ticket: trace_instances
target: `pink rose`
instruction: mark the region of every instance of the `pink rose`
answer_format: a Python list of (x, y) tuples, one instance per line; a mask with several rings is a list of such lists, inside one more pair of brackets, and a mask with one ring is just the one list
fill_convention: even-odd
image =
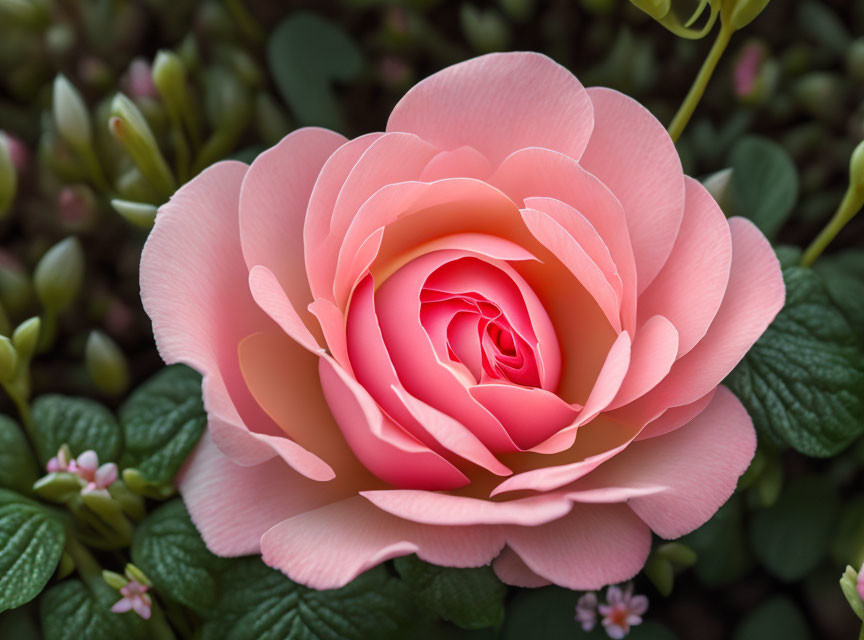
[(720, 383), (774, 318), (785, 298), (778, 262), (766, 239), (747, 219), (728, 220), (700, 183), (684, 176), (673, 144), (661, 124), (638, 103), (610, 89), (584, 87), (565, 69), (537, 53), (487, 55), (447, 68), (415, 86), (395, 107), (385, 131), (350, 140), (318, 128), (298, 129), (249, 165), (221, 162), (189, 182), (161, 209), (141, 260), (142, 297), (165, 361), (186, 363), (202, 372), (209, 427), (179, 484), (192, 517), (212, 552), (226, 556), (258, 553), (294, 580), (319, 589), (338, 587), (386, 559), (411, 553), (440, 566), (473, 567), (491, 563), (506, 583), (591, 589), (626, 580), (640, 570), (650, 550), (651, 532), (673, 539), (702, 525), (729, 497), (755, 451), (755, 432), (743, 406)]

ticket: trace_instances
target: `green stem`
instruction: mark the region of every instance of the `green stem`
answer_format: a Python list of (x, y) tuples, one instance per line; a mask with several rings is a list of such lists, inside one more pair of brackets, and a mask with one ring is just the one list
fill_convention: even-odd
[(80, 149), (87, 171), (94, 186), (103, 194), (109, 193), (111, 188), (103, 171), (101, 165), (95, 152), (90, 146)]
[(101, 567), (86, 548), (76, 539), (74, 533), (71, 528), (67, 528), (65, 549), (74, 562), (77, 570), (82, 579), (86, 582), (92, 582), (94, 581), (103, 582)]
[(829, 222), (811, 243), (802, 256), (800, 264), (804, 267), (810, 267), (830, 243), (843, 228), (861, 209), (864, 204), (864, 191), (851, 184), (834, 215)]
[(155, 599), (152, 599), (151, 614), (148, 625), (152, 633), (151, 637), (155, 640), (176, 640), (176, 636), (167, 621), (161, 609)]
[(717, 37), (688, 93), (671, 123), (668, 130), (673, 141), (677, 141), (691, 118), (704, 93), (709, 81), (735, 30), (722, 23)]

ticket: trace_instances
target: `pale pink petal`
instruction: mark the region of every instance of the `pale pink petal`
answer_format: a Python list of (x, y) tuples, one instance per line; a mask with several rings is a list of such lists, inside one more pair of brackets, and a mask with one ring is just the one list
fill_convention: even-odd
[(469, 146), (463, 146), (450, 150), (442, 151), (432, 158), (424, 168), (419, 178), (423, 182), (431, 182), (445, 178), (458, 177), (465, 177), (483, 180), (491, 174), (493, 168), (487, 159), (477, 150)]
[(637, 402), (653, 407), (667, 407), (690, 403), (703, 396), (720, 383), (743, 357), (765, 330), (782, 307), (785, 299), (785, 289), (778, 260), (769, 243), (755, 225), (743, 218), (734, 218), (729, 221), (732, 238), (732, 260), (728, 286), (721, 306), (704, 338), (690, 351), (674, 364), (668, 376), (653, 390)]
[(627, 505), (656, 533), (665, 538), (675, 538), (690, 532), (708, 520), (732, 494), (739, 478), (749, 464), (755, 451), (756, 439), (751, 420), (738, 399), (724, 387), (719, 387), (708, 407), (685, 426), (665, 435), (633, 443), (623, 452), (574, 484), (572, 488), (615, 487), (632, 489), (661, 485), (667, 487), (666, 491), (630, 498)]
[(476, 567), (488, 564), (503, 548), (503, 535), (495, 527), (462, 527), (426, 526), (398, 518), (382, 511), (358, 495), (351, 498), (282, 521), (263, 536), (261, 545), (264, 562), (285, 572), (292, 580), (316, 589), (331, 589), (343, 586), (365, 571), (391, 558), (415, 553), (423, 560), (441, 566)]
[(599, 589), (605, 585), (630, 579), (643, 567), (651, 548), (651, 533), (647, 526), (624, 504), (604, 505), (575, 505), (567, 516), (541, 526), (525, 527), (510, 526), (506, 528), (507, 544), (533, 572), (557, 585), (576, 590), (588, 590)]
[(532, 571), (512, 549), (506, 546), (501, 553), (494, 561), (492, 565), (494, 572), (501, 581), (508, 585), (526, 588), (537, 588), (550, 585), (550, 581), (541, 577)]
[(240, 556), (260, 552), (260, 537), (271, 527), (286, 518), (324, 505), (352, 494), (352, 490), (334, 482), (318, 482), (307, 479), (295, 472), (279, 458), (255, 466), (243, 467), (236, 465), (214, 446), (206, 434), (182, 471), (179, 481), (179, 487), (192, 519), (210, 550), (220, 556)]
[(522, 210), (522, 217), (532, 234), (563, 263), (594, 299), (603, 311), (615, 331), (620, 332), (622, 328), (621, 322), (619, 297), (606, 276), (577, 241), (563, 226), (547, 214), (529, 208)]
[(272, 272), (298, 314), (299, 319), (318, 337), (321, 330), (305, 310), (312, 298), (306, 276), (303, 241), (303, 231), (309, 198), (322, 167), (328, 159), (346, 140), (343, 136), (325, 129), (311, 127), (299, 129), (285, 136), (278, 144), (258, 155), (249, 168), (242, 185), (239, 206), (239, 229), (244, 259), (249, 270), (256, 265), (264, 265)]
[(454, 419), (410, 395), (402, 388), (394, 387), (393, 390), (411, 414), (436, 441), (447, 450), (497, 475), (508, 475), (513, 473), (496, 458), (468, 428)]
[(706, 189), (688, 176), (686, 180), (686, 198), (684, 216), (679, 234), (668, 260), (656, 278), (640, 297), (638, 310), (640, 321), (644, 322), (654, 315), (661, 315), (669, 319), (679, 332), (678, 356), (685, 354), (703, 338), (720, 306), (728, 283), (732, 249), (730, 230), (725, 216)]
[(77, 467), (86, 472), (92, 474), (96, 472), (99, 465), (98, 456), (94, 450), (87, 450), (80, 454), (75, 460)]
[(116, 602), (111, 608), (111, 612), (116, 613), (124, 613), (132, 610), (132, 600), (124, 597)]
[(687, 424), (707, 407), (713, 398), (715, 391), (714, 389), (702, 398), (692, 403), (668, 409), (659, 416), (647, 424), (637, 436), (636, 441), (660, 436), (675, 430)]
[(246, 385), (260, 406), (288, 438), (278, 438), (279, 447), (275, 447), (294, 469), (311, 479), (331, 480), (337, 472), (341, 480), (346, 474), (354, 476), (359, 467), (332, 415), (318, 379), (319, 358), (286, 336), (275, 332), (263, 332), (249, 335), (239, 345), (239, 360)]
[(351, 369), (347, 353), (347, 346), (344, 315), (340, 309), (329, 300), (319, 298), (309, 305), (308, 309), (316, 318), (321, 326), (326, 344), (331, 356), (350, 373)]
[(515, 152), (504, 160), (489, 180), (490, 184), (500, 189), (518, 203), (523, 202), (528, 206), (526, 199), (537, 197), (554, 198), (578, 210), (596, 230), (608, 248), (622, 283), (622, 320), (625, 327), (635, 326), (636, 310), (637, 280), (633, 249), (629, 233), (622, 232), (627, 228), (627, 221), (623, 207), (616, 197), (603, 183), (568, 156), (547, 149), (527, 148)]
[[(425, 165), (437, 152), (434, 148), (416, 136), (405, 133), (388, 133), (375, 140), (356, 161), (346, 176), (333, 206), (326, 237), (316, 245), (306, 244), (307, 260), (307, 269), (314, 298), (332, 299), (339, 252), (349, 227), (364, 203), (377, 191), (386, 185), (417, 179)], [(311, 201), (309, 215), (313, 215)]]
[(574, 407), (561, 400), (557, 395), (540, 388), (530, 388), (507, 384), (481, 384), (471, 386), (469, 390), (472, 396), (477, 400), (499, 420), (515, 443), (521, 449), (529, 449), (571, 423), (577, 418), (579, 406)]
[(454, 489), (468, 484), (469, 480), (454, 466), (411, 436), (382, 413), (366, 390), (327, 356), (322, 356), (319, 361), (319, 373), (324, 394), (333, 415), (351, 449), (367, 469), (384, 481), (394, 486), (430, 490)]
[(653, 281), (670, 254), (681, 224), (684, 207), (684, 183), (681, 163), (676, 149), (664, 126), (646, 109), (636, 101), (614, 90), (603, 88), (590, 88), (588, 92), (594, 107), (595, 125), (587, 148), (581, 161), (582, 166), (606, 184), (623, 205), (636, 262), (639, 291), (643, 291)]
[(468, 143), (496, 165), (512, 151), (525, 147), (545, 147), (559, 151), (577, 159), (582, 155), (592, 128), (591, 102), (579, 81), (564, 68), (539, 53), (492, 53), (445, 68), (414, 86), (394, 108), (387, 125), (387, 131), (404, 131), (416, 134), (443, 150), (455, 149)]
[(656, 386), (668, 373), (676, 359), (678, 351), (678, 332), (669, 320), (662, 316), (653, 316), (644, 323), (637, 332), (632, 346), (630, 364), (628, 371), (615, 398), (606, 409), (610, 410), (625, 405), (642, 396)]
[(94, 481), (99, 488), (106, 488), (115, 482), (118, 476), (118, 469), (116, 464), (112, 462), (101, 465), (96, 471)]
[(301, 345), (314, 353), (320, 352), (322, 348), (307, 326), (303, 321), (276, 276), (266, 266), (258, 265), (251, 268), (249, 275), (249, 287), (254, 300), (263, 311), (288, 335)]
[(151, 605), (148, 598), (146, 601), (144, 596), (136, 596), (131, 599), (132, 608), (142, 619), (147, 620), (151, 617)]
[(569, 449), (576, 438), (578, 429), (592, 420), (608, 406), (616, 396), (627, 373), (631, 359), (631, 343), (629, 335), (626, 331), (619, 334), (608, 354), (605, 362), (596, 379), (592, 390), (576, 421), (533, 448), (532, 451), (545, 454), (556, 453)]

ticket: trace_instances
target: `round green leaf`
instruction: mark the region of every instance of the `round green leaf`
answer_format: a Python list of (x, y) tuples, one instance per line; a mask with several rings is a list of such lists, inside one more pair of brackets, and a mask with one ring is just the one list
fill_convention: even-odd
[(134, 612), (115, 614), (110, 611), (111, 606), (121, 597), (99, 578), (88, 581), (86, 585), (78, 579), (68, 579), (47, 590), (40, 600), (40, 619), (45, 640), (148, 640), (152, 638), (144, 621)]
[(791, 600), (783, 596), (779, 596), (766, 601), (748, 615), (735, 632), (734, 640), (807, 640), (811, 637), (806, 620)]
[(414, 596), (425, 606), (439, 616), (465, 629), (480, 629), (500, 625), (504, 618), (504, 600), (507, 590), (489, 566), (467, 569), (446, 568), (429, 564), (412, 555), (395, 559), (395, 567)]
[(317, 125), (344, 132), (344, 118), (332, 88), (332, 83), (351, 81), (359, 75), (363, 67), (361, 53), (348, 35), (338, 26), (312, 13), (299, 12), (291, 15), (278, 25), (272, 34), (268, 43), (267, 54), (270, 71), (280, 95), (293, 111), (301, 125)]
[(179, 469), (198, 441), (206, 426), (207, 418), (201, 396), (201, 375), (184, 365), (174, 365), (158, 373), (135, 390), (120, 409), (119, 416), (125, 438), (125, 449), (122, 461), (124, 467), (134, 467), (149, 481), (155, 484), (170, 484)]
[(795, 166), (788, 154), (781, 146), (765, 138), (752, 136), (741, 139), (733, 148), (731, 154), (732, 177), (731, 182), (731, 196), (735, 212), (750, 219), (770, 238), (778, 231), (788, 218), (797, 200), (798, 192), (798, 178)]
[(215, 556), (209, 551), (191, 520), (181, 499), (176, 499), (161, 506), (150, 514), (137, 528), (132, 547), (132, 558), (135, 565), (142, 569), (162, 595), (169, 597), (202, 614), (215, 607), (218, 596), (217, 575), (228, 565), (228, 560)]
[(827, 552), (839, 508), (839, 500), (827, 479), (816, 476), (806, 476), (795, 479), (786, 486), (775, 504), (770, 508), (756, 513), (751, 521), (750, 538), (755, 555), (770, 572), (784, 581), (798, 580), (814, 569)]
[(32, 491), (32, 487), (38, 476), (38, 469), (29, 445), (21, 429), (16, 422), (5, 416), (0, 415), (0, 486), (11, 489), (23, 494), (28, 494)]
[(62, 525), (47, 511), (35, 503), (31, 503), (6, 490), (0, 490), (0, 611), (15, 608), (31, 600), (40, 593), (56, 568), (65, 542), (65, 533)]
[(89, 399), (54, 395), (46, 395), (38, 397), (33, 405), (32, 420), (35, 444), (40, 463), (44, 465), (51, 457), (55, 455), (62, 444), (68, 444), (74, 456), (90, 449), (95, 450), (101, 463), (118, 460), (122, 445), (122, 434), (120, 428), (111, 412), (100, 404)]

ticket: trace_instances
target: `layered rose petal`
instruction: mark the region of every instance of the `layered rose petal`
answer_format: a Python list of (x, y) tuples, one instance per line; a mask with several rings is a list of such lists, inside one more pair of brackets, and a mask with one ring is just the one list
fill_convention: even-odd
[(416, 134), (442, 150), (451, 150), (468, 145), (480, 151), (494, 166), (512, 152), (527, 147), (542, 147), (558, 151), (579, 160), (588, 142), (593, 126), (593, 112), (588, 94), (576, 78), (565, 69), (548, 58), (535, 53), (490, 54), (454, 65), (425, 79), (409, 91), (395, 107), (387, 123), (387, 131), (402, 131)]

